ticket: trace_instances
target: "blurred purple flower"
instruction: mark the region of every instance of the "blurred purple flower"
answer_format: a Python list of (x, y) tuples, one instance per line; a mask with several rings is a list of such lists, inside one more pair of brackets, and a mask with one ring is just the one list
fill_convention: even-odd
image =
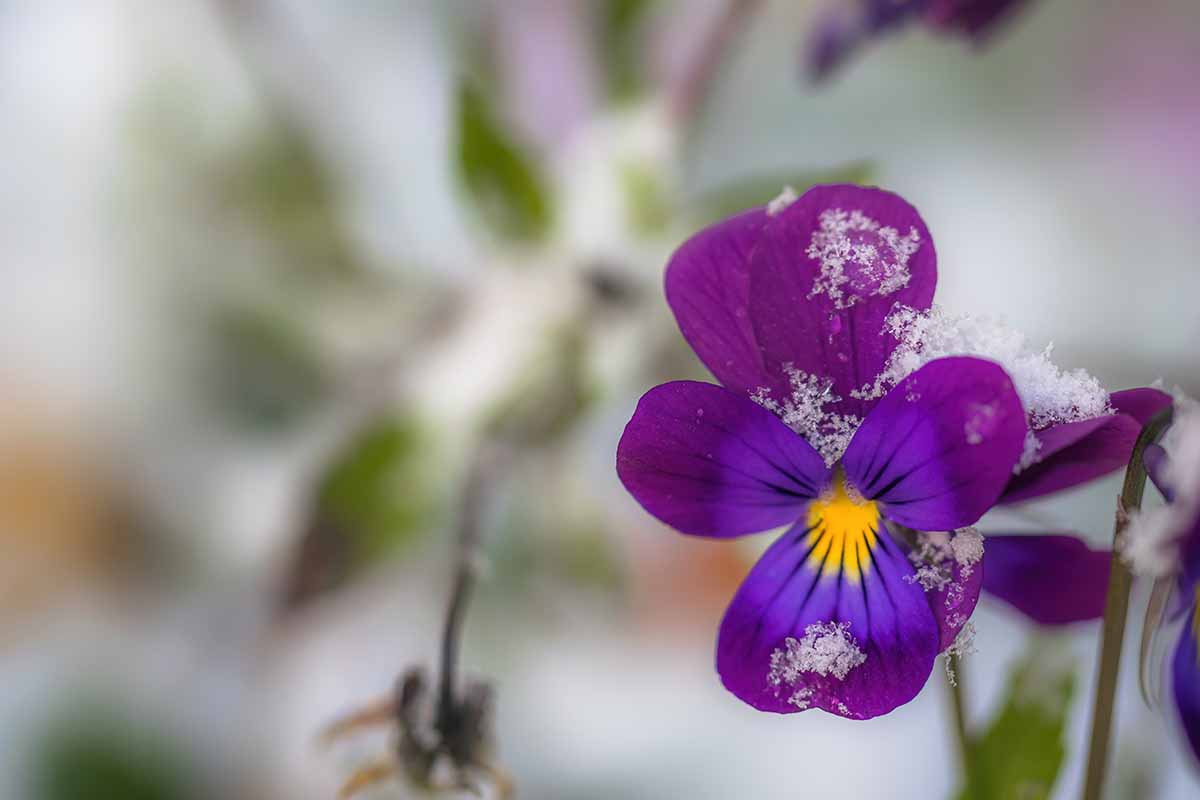
[(1174, 612), (1168, 620), (1184, 619), (1171, 662), (1172, 699), (1188, 745), (1194, 757), (1200, 761), (1200, 406), (1193, 400), (1182, 399), (1177, 402), (1174, 422), (1163, 447), (1152, 445), (1146, 450), (1145, 461), (1149, 475), (1170, 502), (1163, 507), (1133, 514), (1123, 540), (1123, 555), (1135, 572), (1160, 578), (1173, 577), (1177, 594)]
[(994, 32), (998, 25), (1026, 4), (1027, 0), (859, 0), (855, 2), (836, 2), (821, 13), (811, 35), (806, 50), (807, 71), (813, 80), (825, 79), (844, 63), (866, 42), (909, 24), (913, 20), (921, 20), (931, 29), (946, 34), (964, 36), (979, 44)]

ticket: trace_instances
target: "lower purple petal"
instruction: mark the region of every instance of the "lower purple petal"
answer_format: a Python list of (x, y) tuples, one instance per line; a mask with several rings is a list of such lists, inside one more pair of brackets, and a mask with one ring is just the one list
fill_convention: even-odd
[(617, 472), (625, 487), (648, 512), (683, 533), (705, 536), (726, 537), (765, 530), (793, 522), (829, 481), (829, 470), (813, 448), (772, 414), (748, 398), (711, 384), (682, 381), (655, 386), (641, 398), (617, 448)]
[(1006, 372), (997, 364), (974, 357), (950, 357), (932, 361), (908, 376), (879, 401), (855, 434), (842, 460), (849, 480), (865, 498), (882, 502), (885, 516), (907, 527), (928, 531), (948, 531), (973, 524), (994, 504), (1006, 485), (1023, 447), (1027, 428), (1024, 409)]
[(986, 535), (985, 543), (983, 588), (986, 592), (1002, 600), (1040, 625), (1059, 625), (1101, 618), (1104, 612), (1112, 555), (1107, 551), (1090, 549), (1080, 538), (1069, 535), (997, 535)]
[[(938, 651), (939, 629), (922, 589), (912, 581), (913, 570), (901, 547), (880, 530), (870, 553), (869, 567), (855, 582), (839, 571), (829, 573), (821, 563), (809, 564), (811, 531), (798, 524), (773, 544), (753, 568), (733, 600), (721, 624), (715, 664), (726, 688), (756, 709), (784, 714), (816, 707), (848, 718), (865, 719), (885, 714), (915, 697), (927, 680)], [(842, 662), (830, 658), (831, 651), (845, 657)]]
[(1200, 643), (1197, 639), (1196, 611), (1193, 607), (1192, 613), (1186, 621), (1174, 654), (1172, 669), (1173, 698), (1186, 739), (1194, 758), (1200, 761)]

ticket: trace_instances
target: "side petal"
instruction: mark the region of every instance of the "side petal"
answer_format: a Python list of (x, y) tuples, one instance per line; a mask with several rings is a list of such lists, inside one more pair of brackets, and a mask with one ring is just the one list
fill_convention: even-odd
[(873, 384), (898, 342), (883, 324), (896, 303), (924, 311), (930, 307), (936, 283), (936, 256), (930, 233), (915, 208), (897, 195), (879, 189), (848, 185), (816, 186), (768, 221), (750, 263), (749, 317), (767, 369), (776, 382), (762, 387), (787, 394), (791, 369), (832, 383), (831, 412), (864, 416), (875, 401), (851, 397), (851, 392)]
[(1192, 756), (1200, 762), (1200, 644), (1197, 633), (1197, 610), (1195, 606), (1185, 623), (1175, 650), (1172, 666), (1172, 682), (1173, 700)]
[(1160, 411), (1170, 406), (1173, 401), (1170, 395), (1158, 389), (1144, 387), (1114, 392), (1110, 395), (1110, 403), (1116, 411), (1133, 417), (1140, 426), (1144, 426), (1150, 419)]
[(802, 514), (807, 501), (817, 495), (829, 480), (829, 471), (816, 451), (772, 414), (744, 397), (712, 384), (684, 381), (663, 384), (647, 392), (641, 399), (617, 447), (617, 472), (625, 487), (648, 512), (683, 533), (715, 537), (727, 537), (764, 530), (793, 522)]
[(1097, 619), (1103, 617), (1111, 563), (1111, 552), (1104, 550), (1092, 550), (1077, 536), (1058, 534), (1036, 535), (989, 534), (985, 540), (983, 589), (1040, 625), (1059, 625)]
[(1143, 452), (1143, 463), (1149, 478), (1167, 502), (1173, 502), (1175, 495), (1174, 489), (1166, 478), (1167, 470), (1170, 460), (1166, 451), (1159, 443), (1149, 443)]
[(843, 569), (828, 570), (830, 549), (820, 559), (812, 556), (822, 541), (814, 530), (798, 524), (773, 544), (754, 567), (735, 596), (720, 626), (715, 665), (727, 690), (758, 710), (787, 714), (814, 707), (851, 719), (865, 719), (885, 714), (915, 697), (927, 680), (938, 650), (938, 625), (920, 587), (910, 580), (913, 570), (901, 548), (882, 531), (872, 538), (856, 580)]
[(700, 359), (723, 385), (736, 392), (748, 394), (767, 384), (761, 356), (749, 318), (749, 271), (750, 255), (767, 219), (764, 209), (755, 208), (709, 227), (694, 235), (678, 248), (669, 261), (665, 276), (665, 294), (683, 336)]
[(1001, 499), (1002, 504), (1021, 502), (1083, 484), (1126, 466), (1141, 426), (1132, 416), (1119, 413), (1077, 422), (1058, 424), (1034, 433), (1040, 443), (1038, 461), (1012, 477)]
[(1027, 429), (1024, 410), (1008, 375), (998, 364), (973, 357), (950, 357), (932, 361), (907, 377), (880, 400), (855, 434), (842, 460), (848, 479), (865, 498), (880, 502), (885, 517), (919, 531), (953, 530), (974, 524), (999, 498), (1022, 451)]

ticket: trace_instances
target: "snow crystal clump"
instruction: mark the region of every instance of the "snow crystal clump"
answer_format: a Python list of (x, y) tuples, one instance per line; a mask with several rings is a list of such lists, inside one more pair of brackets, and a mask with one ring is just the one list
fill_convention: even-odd
[[(1011, 378), (1028, 416), (1030, 428), (1039, 430), (1054, 424), (1080, 421), (1114, 413), (1108, 393), (1096, 379), (1081, 369), (1066, 371), (1060, 369), (1051, 360), (1053, 345), (1038, 352), (1028, 347), (1024, 335), (994, 320), (951, 315), (936, 306), (925, 312), (899, 305), (887, 318), (884, 329), (898, 340), (898, 345), (875, 382), (852, 392), (850, 396), (862, 399), (876, 399), (922, 366), (936, 359), (956, 355), (978, 356), (998, 362)], [(1025, 468), (1036, 462), (1039, 445), (1028, 441), (1021, 462)]]
[[(982, 560), (984, 552), (983, 536), (974, 528), (963, 528), (953, 532), (919, 532), (917, 538), (916, 547), (909, 552), (908, 557), (914, 568), (914, 574), (904, 576), (907, 582), (919, 584), (926, 592), (950, 589), (947, 599), (948, 607), (957, 604), (962, 595), (961, 583), (970, 577), (976, 564)], [(955, 573), (957, 567), (957, 579)]]
[(840, 459), (862, 420), (857, 415), (834, 413), (826, 407), (839, 402), (843, 399), (832, 391), (832, 381), (798, 370), (790, 363), (783, 366), (791, 386), (791, 395), (781, 402), (771, 397), (768, 389), (759, 387), (751, 396), (752, 400), (775, 414), (794, 431), (804, 437), (822, 456), (827, 466), (832, 466)]
[(947, 677), (952, 686), (957, 686), (957, 680), (953, 664), (954, 657), (960, 659), (969, 655), (973, 655), (978, 652), (975, 646), (976, 629), (972, 623), (968, 621), (963, 624), (954, 641), (943, 653), (944, 659), (944, 665)]
[(1170, 456), (1161, 479), (1176, 492), (1173, 502), (1155, 509), (1132, 512), (1119, 544), (1124, 559), (1136, 574), (1161, 578), (1179, 569), (1181, 541), (1189, 534), (1200, 515), (1200, 402), (1176, 393), (1174, 422), (1161, 443)]
[(780, 194), (769, 202), (766, 207), (767, 214), (772, 217), (777, 216), (798, 199), (796, 191), (789, 185), (785, 185)]
[(907, 235), (902, 235), (894, 228), (882, 225), (859, 210), (848, 212), (841, 209), (828, 209), (820, 214), (818, 229), (813, 232), (806, 255), (819, 263), (820, 267), (809, 297), (826, 294), (837, 309), (850, 308), (862, 296), (886, 296), (907, 286), (912, 276), (908, 267), (909, 258), (920, 248), (920, 234), (912, 227)]
[(784, 640), (784, 648), (777, 648), (772, 652), (768, 681), (772, 686), (795, 685), (805, 673), (815, 673), (822, 677), (831, 675), (839, 680), (844, 680), (850, 671), (864, 663), (866, 655), (850, 632), (850, 624), (846, 622), (812, 623), (806, 627), (804, 636), (800, 640), (790, 637)]

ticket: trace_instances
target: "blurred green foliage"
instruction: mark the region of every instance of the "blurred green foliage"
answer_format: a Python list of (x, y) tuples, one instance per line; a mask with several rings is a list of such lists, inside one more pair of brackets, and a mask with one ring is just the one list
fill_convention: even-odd
[(200, 383), (211, 393), (214, 403), (221, 415), (247, 429), (262, 432), (278, 431), (297, 421), (325, 396), (328, 390), (326, 373), (313, 343), (300, 322), (283, 313), (260, 307), (229, 307), (216, 311), (212, 319), (213, 351), (207, 360), (207, 378)]
[(970, 773), (966, 785), (958, 795), (958, 800), (1044, 800), (1050, 797), (1065, 758), (1065, 728), (1076, 682), (1073, 668), (1054, 669), (1055, 656), (1046, 652), (1046, 639), (1038, 637), (1010, 675), (1004, 703), (986, 731), (972, 742), (970, 750)]
[(93, 704), (60, 720), (49, 729), (37, 747), (32, 773), (31, 797), (35, 800), (190, 800), (197, 797), (195, 774), (190, 764), (169, 738), (116, 710)]
[(500, 236), (522, 240), (536, 240), (545, 234), (551, 222), (551, 207), (545, 182), (536, 165), (511, 133), (507, 130), (491, 105), (487, 93), (465, 79), (458, 89), (458, 116), (457, 161), (460, 177), (484, 222)]
[(602, 56), (604, 61), (609, 96), (616, 101), (627, 101), (636, 97), (643, 89), (642, 79), (646, 71), (641, 58), (643, 39), (639, 34), (639, 28), (654, 0), (601, 0), (599, 14)]
[(693, 214), (699, 225), (708, 225), (754, 207), (761, 207), (780, 194), (784, 186), (790, 186), (798, 195), (815, 185), (840, 183), (865, 184), (869, 182), (874, 171), (874, 164), (868, 161), (858, 161), (824, 170), (766, 175), (737, 180), (703, 193), (691, 203)]
[(514, 383), (514, 387), (487, 416), (484, 427), (488, 435), (524, 445), (548, 445), (571, 430), (592, 405), (595, 398), (595, 387), (586, 375), (588, 333), (582, 324), (569, 324), (555, 332), (548, 333), (546, 353), (525, 370)]
[(341, 216), (334, 184), (326, 167), (308, 140), (292, 127), (276, 122), (251, 137), (231, 155), (219, 174), (217, 199), (223, 212), (239, 223), (250, 222), (255, 226), (255, 231), (278, 250), (281, 262), (293, 274), (297, 271), (314, 278), (343, 279), (359, 275), (361, 268)]
[(418, 539), (433, 522), (437, 506), (433, 497), (425, 437), (415, 419), (397, 415), (374, 423), (353, 440), (326, 474), (318, 491), (321, 511), (353, 537), (352, 566), (370, 564), (402, 550)]
[(672, 199), (657, 174), (643, 165), (636, 162), (628, 162), (620, 165), (620, 178), (628, 203), (629, 214), (628, 225), (638, 234), (648, 236), (663, 232), (671, 221), (672, 213)]

